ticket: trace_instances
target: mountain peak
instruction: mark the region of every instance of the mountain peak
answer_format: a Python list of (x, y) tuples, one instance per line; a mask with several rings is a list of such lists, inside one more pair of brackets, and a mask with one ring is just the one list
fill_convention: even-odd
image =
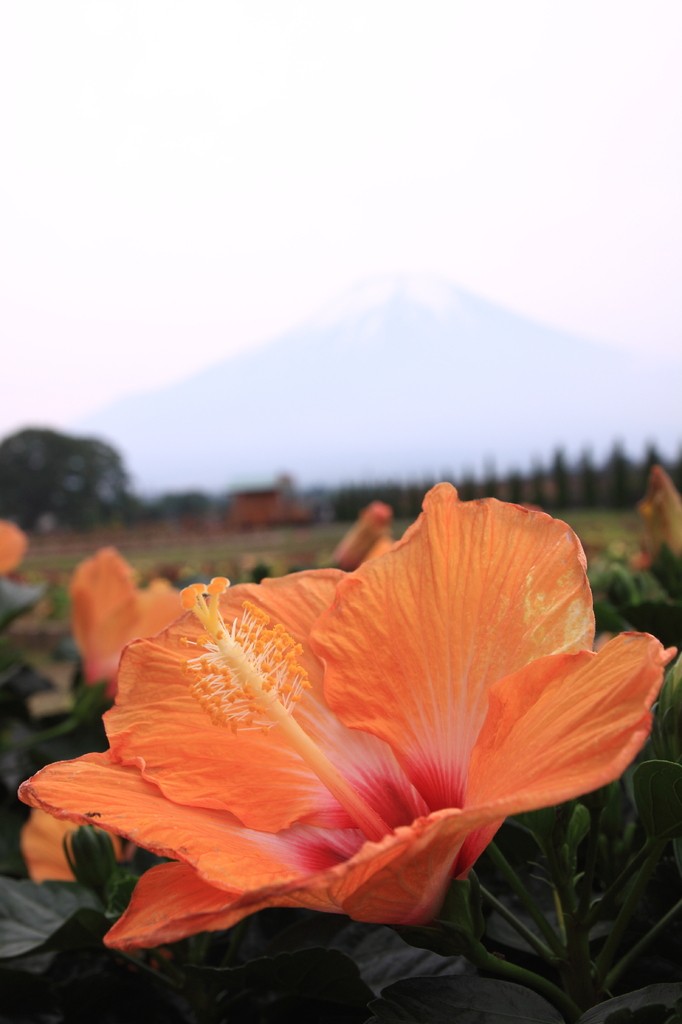
[(460, 303), (462, 294), (456, 286), (445, 279), (423, 275), (395, 274), (377, 276), (357, 283), (340, 296), (325, 304), (319, 312), (306, 323), (306, 327), (321, 329), (355, 320), (390, 306), (398, 301), (415, 304), (430, 310), (435, 314), (443, 314), (450, 308)]
[[(635, 448), (652, 439), (671, 451), (678, 442), (677, 396), (682, 375), (679, 366), (667, 366), (587, 342), (532, 322), (436, 278), (396, 274), (364, 281), (325, 307), (300, 328), (255, 349), (242, 352), (182, 382), (150, 394), (127, 397), (77, 425), (120, 446), (140, 486), (146, 489), (202, 487), (220, 490), (231, 479), (289, 472), (306, 484), (435, 475), (479, 466), (494, 457), (500, 468), (528, 464), (531, 458), (546, 457), (559, 445), (575, 453), (585, 445), (602, 452), (617, 438)], [(187, 430), (183, 409), (211, 409), (211, 425), (200, 434)]]

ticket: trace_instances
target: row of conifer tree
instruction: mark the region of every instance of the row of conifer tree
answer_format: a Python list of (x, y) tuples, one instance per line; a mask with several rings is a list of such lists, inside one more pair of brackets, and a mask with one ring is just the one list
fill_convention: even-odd
[[(664, 459), (653, 445), (648, 445), (641, 460), (631, 459), (620, 444), (616, 444), (608, 458), (599, 465), (588, 451), (572, 463), (561, 449), (556, 450), (549, 464), (536, 463), (528, 472), (515, 471), (498, 475), (490, 462), (479, 478), (470, 473), (457, 478), (445, 475), (457, 487), (461, 500), (490, 497), (554, 510), (572, 508), (603, 508), (624, 509), (631, 508), (643, 497), (650, 468), (655, 464), (664, 465), (672, 477), (678, 489), (682, 490), (682, 454), (673, 462)], [(354, 520), (360, 510), (373, 500), (382, 500), (392, 507), (397, 518), (413, 518), (419, 513), (424, 495), (434, 480), (403, 482), (390, 481), (347, 485), (333, 492), (332, 501), (335, 518), (341, 521)]]

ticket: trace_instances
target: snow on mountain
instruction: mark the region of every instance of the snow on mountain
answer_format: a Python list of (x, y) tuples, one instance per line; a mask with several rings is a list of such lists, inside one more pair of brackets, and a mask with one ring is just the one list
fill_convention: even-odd
[(263, 346), (237, 354), (171, 387), (125, 398), (74, 425), (76, 429), (108, 439), (122, 450), (136, 480), (145, 491), (186, 487), (225, 488), (232, 479), (289, 471), (303, 484), (406, 477), (481, 467), (484, 460), (493, 457), (498, 467), (527, 466), (531, 457), (548, 457), (558, 444), (574, 454), (586, 445), (601, 454), (618, 438), (636, 452), (650, 439), (672, 453), (682, 439), (679, 397), (682, 365), (637, 356), (584, 341), (532, 322), (438, 279), (393, 277), (373, 280), (352, 290), (300, 328)]

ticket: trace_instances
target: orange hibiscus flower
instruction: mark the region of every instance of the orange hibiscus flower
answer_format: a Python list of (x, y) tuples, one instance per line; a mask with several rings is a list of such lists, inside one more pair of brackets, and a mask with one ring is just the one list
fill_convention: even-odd
[(83, 659), (85, 680), (89, 683), (109, 680), (108, 694), (115, 693), (118, 668), (122, 650), (133, 638), (152, 636), (167, 626), (182, 613), (180, 593), (164, 579), (153, 580), (146, 589), (138, 589), (135, 585), (132, 567), (112, 547), (100, 550), (77, 567), (71, 580), (72, 626), (74, 637)]
[(647, 634), (623, 634), (594, 655), (591, 599), (580, 542), (563, 522), (494, 500), (461, 503), (451, 485), (439, 485), (427, 496), (424, 513), (390, 552), (347, 576), (337, 570), (310, 571), (225, 591), (226, 580), (214, 580), (205, 597), (192, 587), (182, 598), (194, 610), (161, 636), (129, 645), (122, 660), (117, 705), (105, 716), (111, 750), (49, 766), (20, 788), (23, 800), (62, 818), (84, 823), (94, 811), (104, 827), (173, 860), (142, 875), (127, 911), (105, 938), (114, 949), (148, 946), (231, 925), (264, 906), (294, 906), (341, 913), (369, 922), (422, 923), (435, 917), (450, 879), (465, 875), (506, 816), (568, 800), (617, 779), (641, 747), (651, 728), (650, 710), (670, 654)]
[(0, 575), (4, 575), (12, 571), (22, 560), (28, 545), (28, 539), (25, 533), (11, 521), (0, 520)]
[(637, 507), (645, 522), (646, 533), (644, 549), (645, 561), (649, 564), (658, 557), (665, 543), (676, 556), (682, 556), (682, 498), (670, 477), (660, 465), (653, 465), (650, 471), (646, 494)]

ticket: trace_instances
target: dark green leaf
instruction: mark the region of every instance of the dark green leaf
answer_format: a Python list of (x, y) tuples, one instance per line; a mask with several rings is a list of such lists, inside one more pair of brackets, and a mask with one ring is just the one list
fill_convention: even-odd
[(607, 632), (618, 633), (623, 630), (623, 622), (622, 618), (612, 605), (605, 601), (594, 601), (595, 624), (596, 632)]
[(108, 927), (98, 900), (94, 894), (76, 883), (66, 882), (44, 882), (39, 884), (26, 880), (0, 879), (0, 959), (15, 957), (39, 950), (75, 948), (96, 944)]
[(651, 565), (651, 572), (659, 581), (670, 596), (676, 599), (682, 598), (682, 557), (674, 554), (668, 545), (664, 543), (655, 562)]
[(473, 969), (461, 958), (452, 956), (444, 957), (428, 950), (409, 945), (392, 929), (386, 926), (354, 922), (340, 916), (320, 914), (297, 923), (282, 931), (267, 949), (267, 954), (322, 946), (339, 950), (351, 957), (358, 967), (362, 979), (377, 996), (385, 986), (406, 978), (425, 976), (447, 976), (463, 974)]
[(670, 1009), (661, 1004), (656, 1004), (632, 1010), (626, 1007), (613, 1011), (606, 1019), (606, 1024), (666, 1024), (667, 1019), (672, 1015)]
[(0, 969), (0, 1024), (60, 1024), (63, 1020), (63, 1016), (54, 1006), (49, 986), (44, 979), (20, 971)]
[(20, 848), (20, 832), (25, 820), (24, 816), (4, 807), (0, 812), (0, 874), (12, 874), (21, 876), (27, 874)]
[(526, 867), (529, 861), (537, 860), (539, 853), (538, 845), (530, 829), (513, 818), (507, 818), (495, 836), (495, 842), (506, 858), (514, 866)]
[(638, 812), (643, 826), (648, 836), (652, 838), (667, 839), (682, 836), (682, 765), (671, 762), (660, 761), (645, 761), (638, 766), (633, 775), (633, 789)]
[(107, 919), (110, 921), (118, 919), (123, 913), (129, 904), (132, 893), (139, 878), (119, 868), (108, 882), (106, 888), (107, 905), (106, 912)]
[(55, 689), (52, 681), (36, 672), (30, 665), (18, 661), (0, 674), (0, 687), (10, 692), (20, 699), (25, 699), (36, 693)]
[(641, 589), (638, 578), (627, 568), (623, 565), (615, 563), (610, 566), (606, 588), (607, 595), (611, 603), (621, 610), (625, 606), (636, 604), (641, 600)]
[(453, 935), (441, 924), (430, 926), (396, 926), (399, 935), (406, 943), (417, 948), (431, 951), (443, 957), (460, 956), (462, 947), (461, 936)]
[(476, 873), (472, 870), (466, 880), (460, 879), (453, 879), (450, 883), (442, 905), (438, 913), (438, 922), (462, 932), (467, 938), (480, 939), (485, 931), (485, 922), (482, 911), (480, 887)]
[(72, 914), (56, 932), (52, 934), (40, 948), (46, 951), (61, 951), (101, 947), (102, 939), (111, 926), (111, 921), (106, 918), (102, 911), (84, 907)]
[(682, 604), (672, 604), (664, 602), (647, 601), (640, 604), (627, 606), (622, 609), (623, 615), (636, 630), (650, 633), (658, 639), (666, 646), (680, 646), (682, 642)]
[(381, 999), (370, 1002), (369, 1008), (375, 1015), (368, 1024), (454, 1024), (510, 1024), (563, 1024), (563, 1018), (555, 1008), (539, 995), (528, 989), (510, 982), (474, 977), (426, 978), (401, 981), (385, 990)]
[(678, 999), (682, 998), (682, 983), (670, 983), (668, 984), (654, 984), (601, 1003), (584, 1014), (580, 1019), (579, 1024), (605, 1024), (608, 1017), (614, 1013), (623, 1009), (629, 1009), (633, 1013), (646, 1007), (652, 1007), (658, 1004), (672, 1009)]
[(44, 593), (44, 588), (40, 586), (33, 586), (22, 584), (4, 577), (0, 577), (0, 630), (4, 629), (14, 618), (27, 611), (37, 603)]
[(349, 957), (337, 950), (311, 948), (289, 953), (280, 953), (273, 957), (262, 957), (235, 968), (187, 967), (187, 971), (200, 977), (208, 984), (233, 994), (249, 989), (282, 992), (307, 998), (363, 1007), (374, 994), (361, 979), (357, 965)]
[(556, 807), (550, 807), (534, 811), (526, 812), (515, 816), (515, 819), (523, 826), (529, 829), (537, 838), (540, 845), (551, 837), (556, 821)]

